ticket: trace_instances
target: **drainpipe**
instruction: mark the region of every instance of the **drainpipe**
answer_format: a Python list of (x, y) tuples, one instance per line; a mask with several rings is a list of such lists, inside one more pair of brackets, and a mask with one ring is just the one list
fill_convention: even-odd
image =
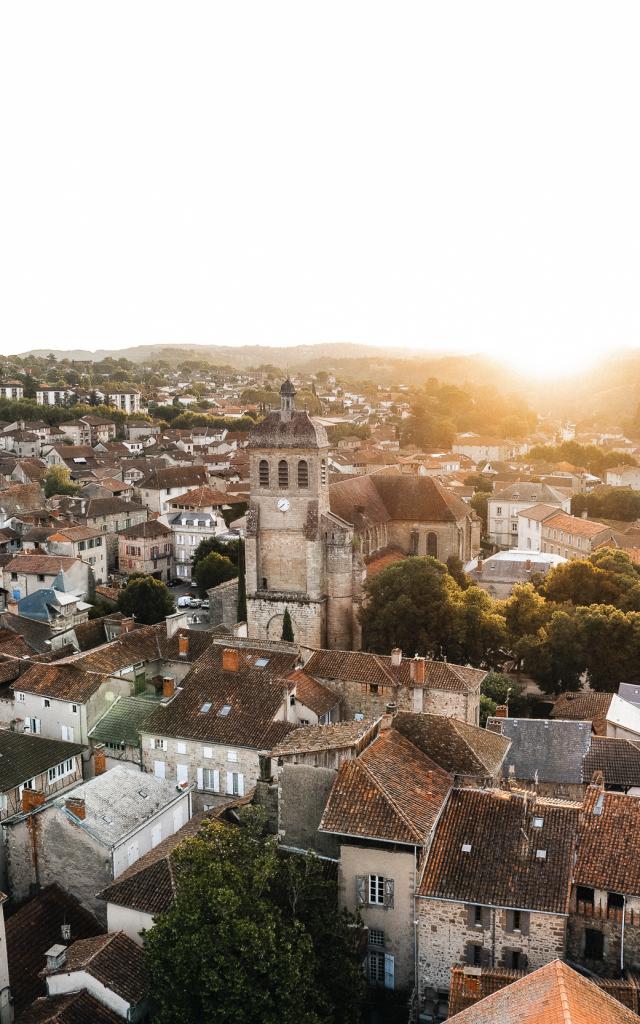
[(419, 993), (418, 953), (418, 917), (417, 898), (416, 894), (418, 874), (418, 859), (417, 846), (414, 846), (414, 878), (417, 880), (414, 883), (413, 910), (413, 932), (414, 954), (414, 985), (415, 993), (416, 1019), (418, 1019), (420, 1010)]
[(620, 968), (623, 973), (624, 970), (624, 940), (625, 928), (626, 906), (626, 897), (623, 893), (623, 907), (621, 935), (620, 960)]

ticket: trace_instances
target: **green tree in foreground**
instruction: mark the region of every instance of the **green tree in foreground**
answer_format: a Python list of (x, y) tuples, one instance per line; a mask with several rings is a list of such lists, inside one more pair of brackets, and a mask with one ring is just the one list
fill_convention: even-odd
[(281, 640), (288, 642), (294, 642), (294, 632), (291, 617), (288, 608), (285, 608), (283, 619), (282, 632)]
[(322, 863), (315, 857), (279, 853), (273, 840), (265, 838), (250, 815), (246, 826), (234, 829), (215, 822), (207, 823), (197, 837), (187, 840), (172, 854), (178, 891), (171, 909), (157, 918), (153, 929), (143, 935), (150, 968), (158, 1024), (255, 1024), (358, 1024), (364, 989), (359, 943), (360, 933), (353, 918), (337, 910), (335, 883), (327, 882)]
[(212, 551), (196, 564), (193, 574), (198, 585), (199, 591), (202, 596), (210, 589), (237, 576), (238, 572), (237, 567), (225, 556)]
[(71, 481), (70, 469), (63, 465), (53, 465), (47, 471), (42, 480), (42, 484), (44, 489), (45, 497), (49, 498), (55, 495), (75, 495), (81, 490), (80, 485)]
[(225, 542), (214, 536), (203, 539), (196, 548), (193, 555), (192, 562), (194, 568), (201, 561), (209, 554), (213, 552), (221, 555), (229, 559), (236, 566), (239, 564), (241, 541), (235, 541)]
[(150, 576), (138, 575), (133, 575), (118, 596), (118, 609), (125, 615), (132, 615), (139, 623), (147, 625), (160, 622), (175, 611), (175, 602), (169, 590), (164, 583)]

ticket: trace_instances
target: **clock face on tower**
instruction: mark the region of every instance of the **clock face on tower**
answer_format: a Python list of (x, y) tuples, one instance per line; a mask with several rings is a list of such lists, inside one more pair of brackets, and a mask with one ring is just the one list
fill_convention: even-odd
[(281, 512), (285, 513), (289, 510), (290, 506), (289, 500), (283, 497), (279, 499), (277, 503), (277, 507)]

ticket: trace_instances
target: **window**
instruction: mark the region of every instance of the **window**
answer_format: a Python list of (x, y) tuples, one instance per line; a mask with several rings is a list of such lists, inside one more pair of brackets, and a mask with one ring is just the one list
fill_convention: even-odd
[(300, 460), (298, 463), (298, 470), (297, 474), (298, 478), (298, 488), (308, 488), (309, 484), (309, 475), (308, 464), (306, 460)]
[(176, 752), (179, 754), (185, 754), (186, 752), (186, 743), (182, 742), (177, 742), (176, 747)]
[(244, 796), (244, 775), (236, 772), (227, 772), (227, 785), (226, 790), (228, 795), (235, 795)]
[(71, 709), (72, 713), (77, 713), (77, 704), (71, 704)]
[(505, 966), (508, 968), (521, 971), (526, 970), (527, 966), (527, 956), (521, 950), (505, 950), (504, 957)]
[(625, 898), (621, 893), (615, 892), (608, 892), (607, 897), (607, 911), (616, 910), (623, 910), (625, 903)]
[(502, 508), (503, 507), (499, 506), (496, 508), (496, 512), (497, 516), (501, 516), (502, 514)]
[(473, 921), (474, 925), (482, 927), (482, 905), (475, 905), (473, 909)]
[(373, 984), (384, 984), (385, 966), (385, 958), (384, 953), (374, 952), (369, 954), (369, 981)]
[(41, 724), (39, 719), (34, 717), (25, 718), (24, 729), (25, 732), (30, 732), (34, 734), (39, 734), (41, 731)]
[(427, 535), (427, 543), (426, 547), (427, 555), (436, 558), (438, 555), (438, 541), (437, 534), (430, 532)]
[(43, 700), (42, 704), (43, 708), (50, 708), (51, 704), (50, 699), (48, 698), (43, 698)]
[(15, 692), (15, 697), (18, 702), (25, 702), (25, 694), (22, 692)]
[(151, 743), (152, 749), (167, 750), (167, 741), (161, 738), (153, 738)]
[(289, 484), (289, 470), (287, 461), (283, 459), (278, 462), (278, 484), (280, 488), (287, 488)]
[(12, 572), (11, 575), (11, 579), (14, 580), (14, 581), (18, 579), (18, 575), (16, 572)]
[(376, 905), (384, 905), (384, 877), (379, 875), (369, 875), (369, 896), (368, 903)]
[(269, 463), (265, 459), (259, 461), (259, 486), (264, 487), (269, 487), (270, 479)]
[(585, 931), (585, 940), (584, 955), (585, 959), (594, 960), (602, 960), (604, 951), (604, 934), (596, 929), (587, 928)]
[(67, 759), (67, 760), (48, 770), (48, 781), (51, 783), (74, 772), (74, 759)]
[(154, 776), (159, 779), (165, 779), (165, 761), (154, 760)]
[(380, 929), (369, 929), (368, 934), (368, 944), (371, 946), (384, 947), (385, 942), (384, 935), (384, 931)]
[(577, 910), (578, 913), (593, 913), (595, 898), (594, 888), (582, 886), (577, 886), (576, 890)]
[(204, 747), (203, 750), (203, 757), (209, 759), (213, 758), (213, 748), (209, 747)]
[(237, 751), (233, 750), (229, 750), (227, 753), (227, 761), (232, 762), (237, 762), (238, 758), (238, 756)]
[(63, 724), (61, 727), (61, 739), (70, 742), (74, 742), (74, 728)]
[(218, 770), (208, 769), (202, 769), (202, 789), (214, 792), (220, 792), (220, 783), (219, 778), (220, 774)]

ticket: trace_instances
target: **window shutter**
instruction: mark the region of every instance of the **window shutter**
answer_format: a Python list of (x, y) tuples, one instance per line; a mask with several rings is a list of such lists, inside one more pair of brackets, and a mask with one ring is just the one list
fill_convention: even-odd
[(490, 950), (487, 948), (482, 948), (480, 952), (480, 965), (484, 967), (486, 966), (490, 966)]
[(366, 892), (367, 880), (366, 876), (356, 876), (356, 893), (357, 903), (360, 907), (366, 903)]
[(233, 794), (233, 773), (227, 771), (226, 776), (226, 790), (227, 794)]
[(213, 774), (214, 778), (214, 791), (220, 792), (220, 774), (219, 770), (214, 770)]
[(384, 903), (385, 907), (392, 908), (394, 907), (394, 879), (384, 878)]
[(514, 915), (512, 910), (506, 910), (504, 913), (504, 923), (505, 931), (509, 932), (513, 932), (514, 928)]
[(475, 927), (475, 905), (471, 904), (467, 904), (466, 908), (467, 914), (467, 927), (471, 929)]
[(521, 912), (521, 918), (520, 922), (521, 926), (521, 932), (522, 936), (529, 936), (529, 922), (530, 916), (528, 912)]
[(385, 974), (384, 987), (393, 990), (394, 988), (394, 956), (389, 954), (385, 954)]
[(244, 796), (244, 775), (240, 773), (238, 776), (238, 793), (240, 797)]
[(197, 786), (198, 790), (202, 791), (204, 787), (203, 778), (203, 771), (202, 767), (197, 767)]
[(482, 928), (486, 930), (490, 928), (491, 924), (491, 911), (489, 907), (482, 907)]
[(474, 965), (475, 961), (474, 951), (475, 947), (475, 943), (469, 942), (465, 944), (465, 952), (464, 957), (466, 964), (470, 965)]

